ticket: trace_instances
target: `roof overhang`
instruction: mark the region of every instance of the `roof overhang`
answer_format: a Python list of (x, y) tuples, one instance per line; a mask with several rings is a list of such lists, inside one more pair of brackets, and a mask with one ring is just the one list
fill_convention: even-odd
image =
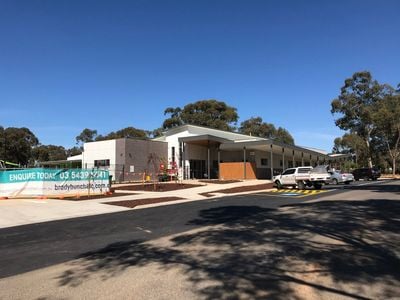
[(194, 136), (182, 137), (178, 138), (178, 142), (183, 142), (188, 144), (192, 144), (204, 146), (215, 145), (220, 145), (224, 143), (231, 142), (230, 140), (215, 136), (206, 134), (207, 135), (200, 135)]
[(230, 151), (236, 151), (245, 149), (249, 150), (271, 151), (272, 147), (272, 152), (277, 153), (283, 153), (283, 150), (287, 154), (293, 151), (314, 156), (328, 158), (328, 156), (314, 151), (293, 145), (286, 144), (270, 139), (269, 140), (257, 141), (244, 141), (230, 142), (219, 145), (221, 150)]

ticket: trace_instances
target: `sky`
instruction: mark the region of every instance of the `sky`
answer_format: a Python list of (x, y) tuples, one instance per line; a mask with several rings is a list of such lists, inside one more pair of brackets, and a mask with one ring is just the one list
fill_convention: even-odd
[(130, 126), (150, 130), (160, 127), (165, 118), (164, 111), (167, 107), (182, 107), (186, 104), (205, 99), (216, 99), (236, 108), (240, 118), (238, 123), (254, 116), (261, 116), (265, 122), (286, 128), (293, 136), (297, 145), (312, 147), (330, 151), (335, 137), (345, 134), (336, 127), (330, 109), (330, 102), (338, 96), (346, 78), (358, 71), (369, 70), (377, 81), (395, 86), (400, 82), (400, 1), (341, 0), (335, 1), (211, 0), (192, 1), (154, 0), (107, 1), (71, 0), (0, 0), (0, 127), (29, 127), (43, 144), (61, 145), (68, 148), (75, 145), (75, 137), (85, 128), (96, 129), (101, 135)]

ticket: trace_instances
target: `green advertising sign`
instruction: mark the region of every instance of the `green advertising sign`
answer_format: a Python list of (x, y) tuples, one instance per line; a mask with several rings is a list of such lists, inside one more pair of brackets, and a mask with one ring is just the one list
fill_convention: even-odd
[(108, 180), (109, 172), (105, 170), (72, 169), (51, 169), (35, 168), (33, 169), (16, 170), (8, 171), (0, 171), (0, 183), (15, 183), (37, 181), (84, 181), (86, 182), (96, 180)]

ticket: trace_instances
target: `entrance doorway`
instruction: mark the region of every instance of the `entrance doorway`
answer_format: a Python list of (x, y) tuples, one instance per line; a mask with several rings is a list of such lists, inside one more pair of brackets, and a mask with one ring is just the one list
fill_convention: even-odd
[(206, 161), (204, 160), (189, 160), (190, 166), (190, 178), (195, 179), (200, 179), (207, 178), (206, 165)]

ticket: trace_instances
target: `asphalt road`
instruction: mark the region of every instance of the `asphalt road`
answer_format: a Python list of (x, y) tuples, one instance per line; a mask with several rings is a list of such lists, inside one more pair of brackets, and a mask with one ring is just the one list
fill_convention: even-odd
[[(340, 186), (328, 186), (324, 188), (329, 192), (303, 197), (284, 196), (271, 193), (260, 193), (206, 200), (180, 204), (108, 214), (20, 226), (0, 230), (0, 278), (19, 274), (78, 258), (86, 253), (98, 250), (115, 243), (130, 241), (146, 241), (169, 235), (183, 232), (204, 226), (205, 224), (193, 222), (205, 211), (225, 207), (256, 207), (273, 210), (279, 207), (312, 201), (329, 196), (341, 200), (341, 195), (350, 190), (356, 191), (353, 196), (359, 193), (367, 193), (372, 190), (377, 191), (399, 193), (399, 185), (388, 184), (384, 181), (374, 182), (362, 182)], [(221, 224), (233, 218), (242, 218), (241, 210), (234, 210), (235, 215), (219, 216)], [(243, 214), (247, 213), (243, 209)]]

